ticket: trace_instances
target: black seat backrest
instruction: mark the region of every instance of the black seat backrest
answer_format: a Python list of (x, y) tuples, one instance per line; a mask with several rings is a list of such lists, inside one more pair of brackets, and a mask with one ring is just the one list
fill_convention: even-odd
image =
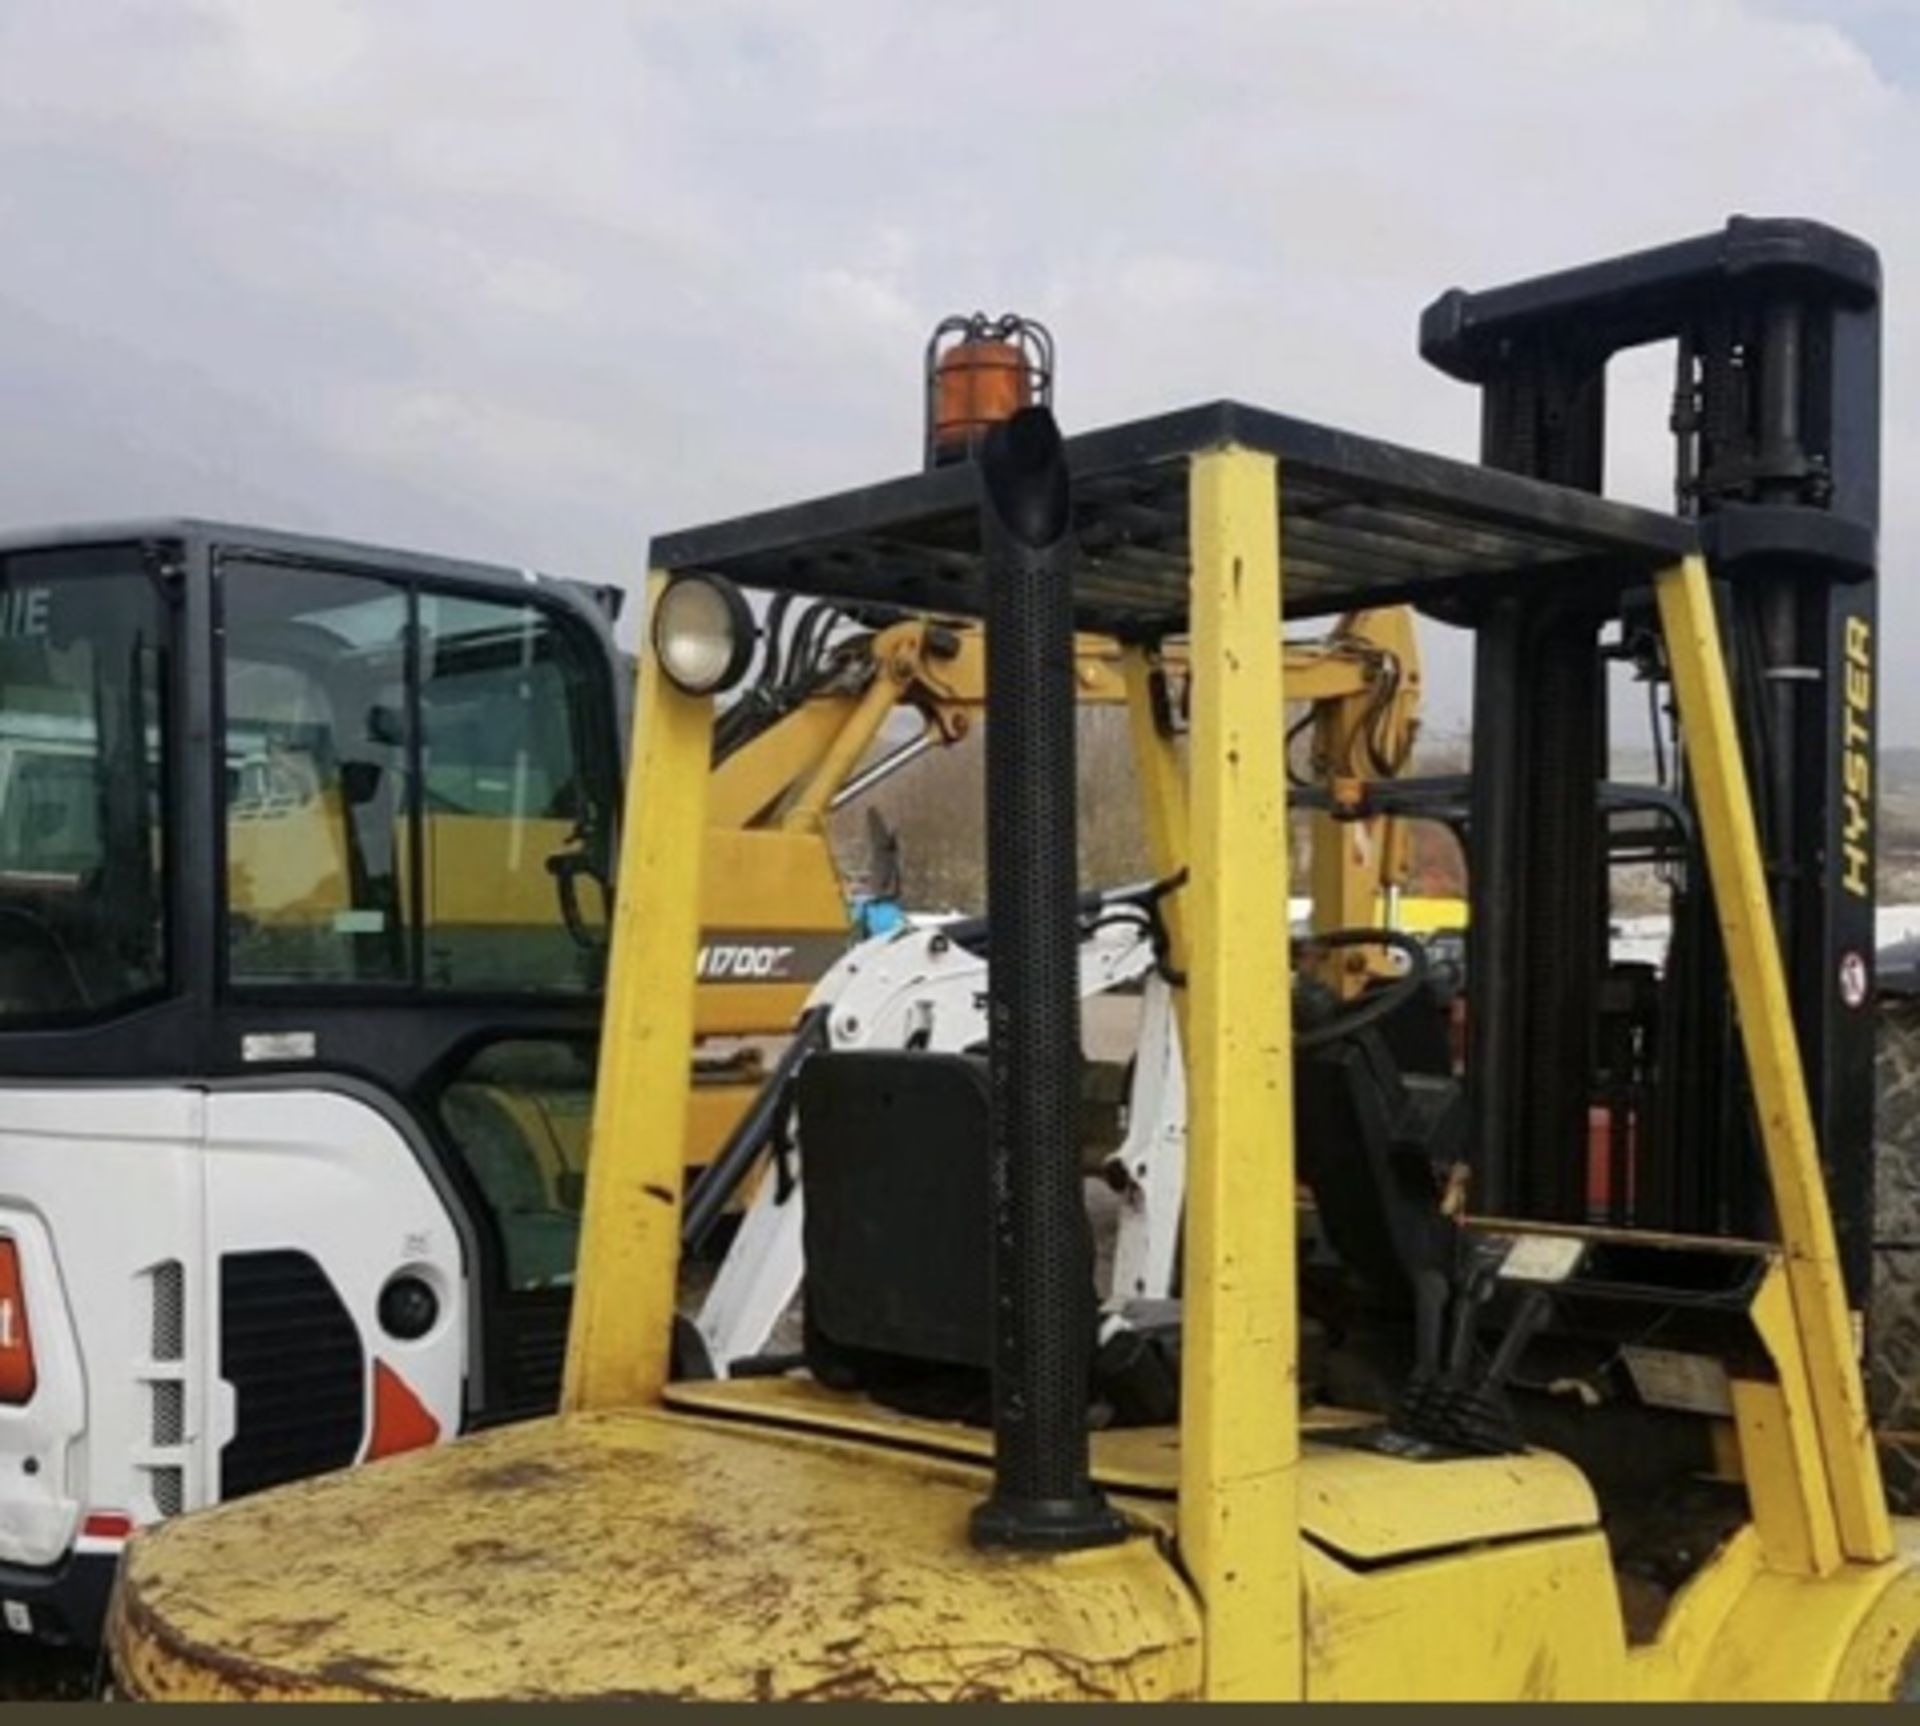
[(1405, 1292), (1422, 1271), (1444, 1271), (1450, 1261), (1453, 1232), (1439, 1210), (1447, 1166), (1464, 1156), (1465, 1100), (1455, 1080), (1402, 1072), (1376, 1028), (1301, 1053), (1294, 1064), (1299, 1174), (1311, 1188), (1327, 1239), (1342, 1261), (1379, 1292)]
[(992, 1358), (989, 1251), (989, 1098), (986, 1063), (978, 1057), (918, 1052), (864, 1051), (814, 1054), (796, 1081), (796, 1125), (805, 1182), (804, 1244), (809, 1357), (820, 1375), (872, 1377), (854, 1364), (860, 1357), (986, 1370)]

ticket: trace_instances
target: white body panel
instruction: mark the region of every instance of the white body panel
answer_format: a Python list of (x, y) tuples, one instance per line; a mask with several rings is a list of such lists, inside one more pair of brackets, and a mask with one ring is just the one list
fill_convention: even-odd
[(1131, 1301), (1164, 1299), (1174, 1290), (1183, 1211), (1187, 1125), (1185, 1077), (1173, 989), (1156, 974), (1146, 984), (1125, 1139), (1114, 1155), (1125, 1182), (1119, 1187), (1121, 1210), (1110, 1279), (1103, 1304), (1106, 1311), (1120, 1311)]
[[(0, 1086), (0, 1231), (18, 1241), (37, 1370), (36, 1390), (24, 1409), (0, 1408), (0, 1564), (51, 1567), (73, 1549), (88, 1512), (121, 1512), (140, 1524), (218, 1501), (220, 1449), (235, 1433), (234, 1395), (220, 1375), (220, 1260), (226, 1253), (301, 1251), (321, 1267), (359, 1333), (368, 1378), (362, 1452), (373, 1432), (373, 1360), (393, 1367), (448, 1437), (460, 1428), (469, 1316), (460, 1243), (450, 1216), (405, 1138), (375, 1106), (353, 1095), (317, 1089), (207, 1091), (193, 1087), (20, 1085)], [(402, 1268), (421, 1276), (439, 1295), (440, 1316), (427, 1336), (405, 1343), (384, 1335), (376, 1313), (381, 1288)]]
[[(449, 1437), (458, 1430), (467, 1356), (468, 1312), (460, 1242), (451, 1218), (410, 1147), (384, 1115), (357, 1098), (329, 1091), (219, 1091), (207, 1097), (207, 1275), (216, 1275), (215, 1254), (285, 1248), (304, 1252), (321, 1265), (358, 1327), (371, 1371), (376, 1357), (398, 1373)], [(425, 1337), (403, 1342), (385, 1334), (377, 1321), (377, 1300), (386, 1283), (404, 1271), (432, 1287), (439, 1301), (439, 1318)], [(230, 1410), (220, 1412), (220, 1442), (232, 1432)], [(369, 1434), (374, 1401), (368, 1388)]]
[[(186, 1270), (201, 1263), (204, 1096), (185, 1089), (90, 1087), (6, 1088), (0, 1091), (0, 1228), (19, 1240), (39, 1384), (25, 1409), (0, 1409), (0, 1562), (47, 1566), (64, 1556), (88, 1510), (111, 1510), (152, 1521), (168, 1489), (156, 1468), (178, 1469), (186, 1502), (204, 1502), (200, 1454), (190, 1441), (157, 1456), (152, 1443), (154, 1271), (172, 1261)], [(184, 1424), (193, 1433), (196, 1413), (189, 1405)], [(177, 1375), (185, 1363), (165, 1363), (164, 1372)]]

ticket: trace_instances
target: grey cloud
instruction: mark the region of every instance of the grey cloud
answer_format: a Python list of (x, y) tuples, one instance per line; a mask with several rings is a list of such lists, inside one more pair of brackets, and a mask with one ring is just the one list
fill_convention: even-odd
[[(1472, 451), (1473, 402), (1413, 357), (1415, 314), (1443, 286), (1488, 282), (1717, 224), (1732, 210), (1815, 213), (1873, 237), (1889, 261), (1889, 464), (1920, 448), (1919, 221), (1903, 178), (1920, 153), (1920, 97), (1857, 1), (1822, 13), (1807, 0), (1466, 0), (1442, 9), (1410, 0), (917, 6), (902, 0), (704, 0), (697, 6), (517, 0), (10, 0), (0, 10), (0, 515), (10, 522), (187, 508), (618, 578), (636, 575), (648, 532), (911, 466), (917, 447), (921, 332), (947, 309), (1018, 307), (1049, 319), (1062, 342), (1062, 415), (1080, 426), (1226, 392), (1462, 454)], [(1619, 445), (1618, 490), (1658, 501), (1665, 484), (1658, 371), (1627, 367), (1644, 430)], [(1898, 637), (1920, 616), (1900, 577), (1920, 539), (1920, 510), (1897, 482), (1889, 490), (1887, 619)], [(1920, 694), (1893, 681), (1891, 731), (1920, 737)], [(1465, 700), (1436, 692), (1439, 717), (1460, 719)]]

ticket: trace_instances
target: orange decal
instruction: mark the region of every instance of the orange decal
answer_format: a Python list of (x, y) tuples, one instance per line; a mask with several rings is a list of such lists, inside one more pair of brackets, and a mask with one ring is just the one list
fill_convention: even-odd
[(369, 1461), (430, 1445), (440, 1437), (441, 1425), (406, 1382), (384, 1362), (376, 1359), (373, 1370), (374, 1413), (373, 1428), (366, 1455)]

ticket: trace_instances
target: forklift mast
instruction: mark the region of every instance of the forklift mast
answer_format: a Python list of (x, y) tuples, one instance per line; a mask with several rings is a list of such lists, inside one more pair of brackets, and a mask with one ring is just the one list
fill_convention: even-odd
[[(1625, 349), (1670, 340), (1677, 350), (1672, 429), (1677, 512), (1698, 518), (1733, 663), (1737, 716), (1851, 1304), (1864, 1306), (1871, 1254), (1873, 1178), (1874, 680), (1879, 502), (1880, 270), (1872, 247), (1816, 222), (1735, 218), (1719, 233), (1474, 294), (1453, 289), (1426, 309), (1419, 332), (1423, 357), (1482, 391), (1482, 460), (1488, 465), (1596, 493), (1603, 489), (1608, 360)], [(1596, 1032), (1592, 1012), (1606, 958), (1605, 824), (1594, 786), (1606, 776), (1609, 736), (1602, 617), (1560, 586), (1537, 599), (1520, 585), (1486, 598), (1477, 618), (1469, 981), (1477, 1209), (1566, 1220), (1580, 1217)], [(1641, 1137), (1634, 1220), (1672, 1229), (1757, 1235), (1768, 1231), (1751, 1110), (1711, 907), (1692, 866), (1678, 895), (1661, 1011), (1658, 1101)]]

